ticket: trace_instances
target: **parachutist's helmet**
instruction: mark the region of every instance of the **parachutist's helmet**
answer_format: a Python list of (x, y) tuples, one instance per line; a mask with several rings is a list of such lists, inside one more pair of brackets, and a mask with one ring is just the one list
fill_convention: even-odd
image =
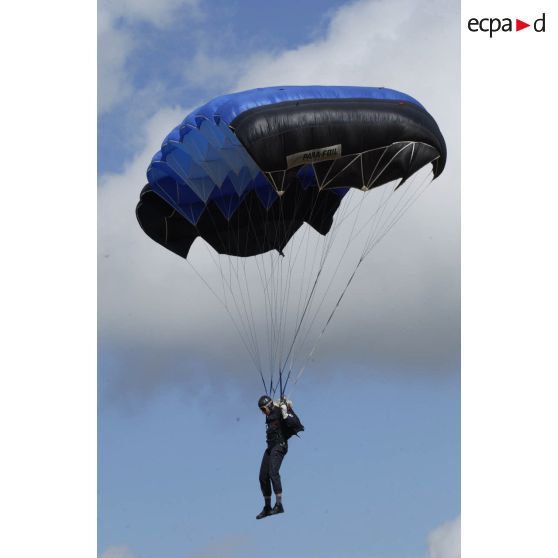
[(272, 399), (268, 396), (264, 395), (259, 398), (258, 403), (258, 407), (263, 410), (265, 407), (270, 408), (273, 403)]

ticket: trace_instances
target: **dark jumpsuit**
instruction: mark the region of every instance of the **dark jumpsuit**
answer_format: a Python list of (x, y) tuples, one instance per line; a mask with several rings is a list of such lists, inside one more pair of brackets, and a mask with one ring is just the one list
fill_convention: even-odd
[(266, 418), (266, 434), (267, 448), (263, 455), (260, 469), (259, 478), (262, 493), (264, 497), (271, 497), (271, 489), (272, 485), (274, 494), (282, 494), (282, 488), (279, 471), (282, 461), (288, 450), (288, 444), (284, 433), (282, 420), (282, 413), (279, 407), (274, 406), (270, 414)]

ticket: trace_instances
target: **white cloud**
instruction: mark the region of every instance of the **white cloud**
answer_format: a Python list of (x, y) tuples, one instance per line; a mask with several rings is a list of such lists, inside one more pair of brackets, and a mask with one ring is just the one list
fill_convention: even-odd
[(107, 547), (104, 551), (100, 556), (100, 558), (136, 558), (134, 553), (125, 545), (114, 545)]
[(111, 110), (116, 104), (130, 96), (132, 89), (129, 75), (126, 69), (126, 62), (136, 45), (132, 33), (126, 30), (119, 30), (114, 27), (108, 14), (99, 11), (98, 39), (100, 47), (98, 51), (98, 110), (100, 114)]
[[(368, 0), (346, 6), (335, 12), (322, 39), (279, 53), (257, 53), (239, 65), (235, 90), (272, 84), (317, 83), (371, 85), (386, 85), (414, 95), (432, 112), (447, 139), (449, 156), (445, 173), (431, 187), (420, 203), (390, 234), (360, 272), (332, 326), (322, 350), (324, 361), (349, 358), (366, 366), (391, 361), (394, 366), (426, 369), (457, 365), (459, 341), (459, 3), (436, 0), (426, 3), (407, 0), (386, 1)], [(203, 361), (211, 360), (213, 368), (234, 364), (239, 368), (249, 366), (234, 330), (222, 310), (183, 260), (151, 241), (138, 226), (133, 212), (145, 177), (145, 169), (165, 134), (189, 112), (183, 108), (163, 109), (145, 125), (144, 146), (121, 174), (103, 176), (99, 196), (99, 305), (101, 346), (119, 353), (131, 369), (118, 379), (130, 389), (150, 390), (165, 382), (174, 382)], [(211, 61), (201, 52), (197, 58), (209, 66)]]
[(100, 0), (99, 5), (100, 13), (107, 14), (114, 23), (123, 18), (129, 23), (137, 23), (144, 22), (160, 28), (166, 27), (172, 24), (176, 12), (182, 9), (198, 9), (199, 5), (199, 0), (159, 0), (156, 3), (151, 0)]
[[(162, 138), (184, 116), (184, 108), (162, 109), (148, 121), (143, 131), (145, 142), (143, 148), (127, 165), (122, 173), (106, 175), (101, 180), (98, 195), (100, 310), (102, 325), (101, 337), (105, 335), (114, 335), (122, 340), (133, 339), (143, 340), (155, 322), (163, 335), (165, 329), (172, 329), (171, 322), (176, 322), (176, 317), (165, 324), (165, 318), (158, 307), (157, 292), (170, 281), (174, 289), (178, 287), (180, 274), (178, 268), (184, 261), (167, 257), (164, 251), (154, 249), (157, 245), (152, 242), (146, 243), (144, 232), (140, 229), (135, 216), (135, 207), (139, 198), (139, 192), (147, 180), (145, 175), (146, 164), (158, 149)], [(173, 272), (176, 278), (171, 282)]]
[(380, 86), (387, 86), (424, 96), (435, 93), (438, 88), (445, 90), (458, 75), (459, 57), (458, 47), (459, 33), (459, 4), (436, 0), (429, 2), (417, 2), (413, 0), (374, 1), (364, 0), (339, 9), (333, 15), (324, 38), (286, 51), (276, 55), (264, 53), (253, 57), (250, 70), (236, 83), (239, 89), (284, 83), (309, 84), (346, 84)]
[(426, 558), (461, 558), (461, 520), (460, 516), (454, 520), (446, 522), (433, 530), (428, 536), (428, 553)]
[(155, 2), (148, 0), (100, 0), (98, 7), (98, 112), (102, 114), (109, 111), (117, 105), (130, 97), (133, 92), (130, 73), (127, 68), (127, 63), (134, 52), (139, 46), (138, 34), (134, 32), (134, 27), (141, 23), (148, 24), (157, 28), (164, 28), (172, 25), (174, 16), (181, 10), (188, 9), (193, 16), (199, 14), (198, 5), (200, 0), (162, 0)]

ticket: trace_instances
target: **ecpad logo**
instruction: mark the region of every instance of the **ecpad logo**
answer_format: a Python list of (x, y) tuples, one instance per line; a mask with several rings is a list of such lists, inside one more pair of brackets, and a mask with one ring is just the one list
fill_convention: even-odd
[[(484, 18), (480, 19), (476, 18), (472, 18), (468, 20), (468, 29), (472, 32), (488, 32), (491, 39), (495, 32), (505, 32), (520, 31), (529, 27), (532, 25), (519, 19), (515, 19), (515, 30), (513, 26), (512, 18)], [(534, 21), (532, 27), (535, 32), (545, 32), (545, 12), (542, 16)]]

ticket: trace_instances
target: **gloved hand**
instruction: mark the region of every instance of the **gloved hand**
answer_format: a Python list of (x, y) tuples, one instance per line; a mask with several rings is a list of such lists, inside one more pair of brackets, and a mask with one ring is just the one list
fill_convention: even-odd
[(293, 404), (292, 401), (291, 401), (285, 397), (283, 397), (280, 401), (280, 403), (286, 405), (288, 409), (292, 409)]
[(291, 407), (292, 409), (292, 402), (287, 399), (287, 398), (283, 397), (280, 401), (280, 406), (282, 413), (283, 419), (286, 419), (288, 416), (288, 412)]

